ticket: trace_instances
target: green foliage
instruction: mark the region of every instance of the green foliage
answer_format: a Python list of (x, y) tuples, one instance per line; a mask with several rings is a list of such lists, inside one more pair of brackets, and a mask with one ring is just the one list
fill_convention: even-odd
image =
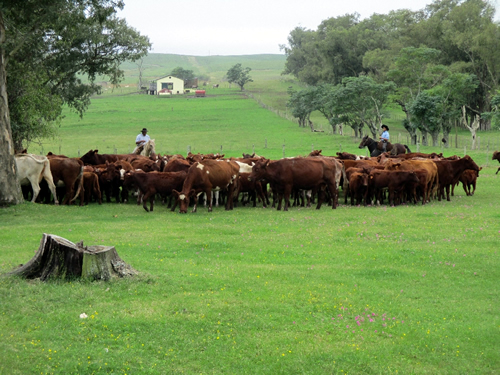
[[(314, 85), (325, 83), (339, 84), (346, 77), (357, 77), (368, 74), (373, 76), (379, 83), (394, 79), (398, 85), (398, 91), (395, 98), (403, 111), (407, 112), (406, 106), (423, 90), (433, 87), (443, 78), (443, 71), (473, 75), (478, 79), (479, 85), (476, 91), (467, 98), (469, 115), (488, 112), (492, 109), (490, 101), (500, 84), (500, 24), (494, 21), (495, 8), (490, 2), (483, 0), (437, 0), (420, 11), (398, 10), (385, 15), (375, 14), (364, 20), (359, 20), (359, 14), (350, 14), (324, 20), (315, 31), (297, 28), (290, 32), (287, 45), (281, 46), (287, 57), (284, 73), (293, 75), (302, 82)], [(482, 130), (488, 130), (488, 121), (483, 121)], [(413, 138), (416, 127), (410, 126)], [(459, 116), (453, 120), (458, 122)]]
[[(1, 10), (1, 18), (6, 28), (6, 43), (1, 47), (8, 61), (7, 74), (14, 79), (7, 84), (10, 111), (14, 114), (13, 137), (17, 146), (22, 142), (29, 143), (33, 138), (53, 133), (54, 127), (51, 122), (57, 119), (62, 103), (66, 104), (82, 115), (89, 105), (91, 96), (100, 92), (101, 86), (96, 83), (98, 77), (106, 77), (115, 85), (123, 79), (123, 72), (119, 65), (124, 61), (134, 61), (145, 55), (150, 47), (149, 39), (127, 25), (125, 20), (116, 17), (116, 11), (124, 6), (122, 2), (76, 0), (68, 1), (59, 0), (37, 2), (7, 2)], [(81, 77), (86, 77), (86, 82), (82, 81)]]
[(443, 99), (441, 96), (431, 95), (426, 91), (422, 91), (416, 98), (409, 107), (409, 111), (420, 130), (424, 133), (430, 133), (432, 137), (434, 147), (438, 146), (438, 138), (441, 128), (440, 124), (443, 113)]
[(244, 85), (249, 82), (253, 82), (253, 80), (248, 73), (252, 70), (248, 67), (244, 68), (243, 69), (241, 63), (237, 63), (227, 71), (226, 75), (228, 83), (236, 83), (240, 88), (242, 92), (244, 88)]
[(183, 80), (184, 82), (192, 80), (195, 78), (193, 71), (194, 70), (184, 69), (182, 67), (178, 67), (174, 69), (173, 69), (170, 74), (173, 76)]

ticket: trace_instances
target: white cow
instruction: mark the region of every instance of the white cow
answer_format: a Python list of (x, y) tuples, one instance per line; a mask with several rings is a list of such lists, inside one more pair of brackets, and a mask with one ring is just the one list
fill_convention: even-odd
[(30, 154), (16, 154), (15, 157), (17, 168), (18, 179), (19, 179), (21, 185), (26, 185), (31, 184), (33, 195), (32, 201), (34, 203), (40, 191), (39, 183), (43, 179), (45, 179), (54, 198), (54, 202), (57, 206), (59, 203), (57, 199), (56, 191), (50, 167), (50, 163), (47, 157)]

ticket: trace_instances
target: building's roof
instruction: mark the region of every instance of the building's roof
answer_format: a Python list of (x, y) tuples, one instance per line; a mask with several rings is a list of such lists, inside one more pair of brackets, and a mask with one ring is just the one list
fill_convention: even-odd
[(160, 77), (153, 80), (150, 82), (154, 82), (162, 79), (167, 77), (172, 78), (174, 78), (182, 81), (182, 79), (169, 75), (165, 75), (165, 76)]

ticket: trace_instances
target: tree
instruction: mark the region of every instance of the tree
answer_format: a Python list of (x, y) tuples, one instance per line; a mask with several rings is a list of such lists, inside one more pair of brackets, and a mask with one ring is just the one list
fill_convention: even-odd
[(442, 81), (443, 82), (432, 89), (428, 90), (431, 95), (437, 95), (443, 98), (442, 105), (442, 118), (441, 125), (445, 147), (448, 147), (449, 143), (449, 134), (452, 128), (460, 122), (460, 109), (464, 106), (470, 105), (471, 99), (480, 84), (475, 75), (459, 73), (450, 73), (450, 75)]
[(249, 82), (253, 82), (249, 74), (252, 68), (247, 67), (243, 69), (241, 63), (237, 63), (231, 68), (230, 68), (226, 74), (228, 82), (231, 83), (236, 83), (240, 88), (242, 92), (244, 89), (244, 85)]
[[(441, 127), (441, 122), (443, 111), (443, 97), (436, 95), (430, 95), (428, 91), (422, 91), (411, 104), (409, 107), (409, 111), (414, 121), (422, 132), (424, 137), (428, 133), (432, 134), (431, 135), (434, 147), (438, 146), (438, 140)], [(426, 145), (426, 139), (423, 138), (423, 142), (422, 143)]]
[(125, 21), (116, 17), (117, 10), (123, 8), (123, 0), (48, 0), (28, 1), (4, 0), (0, 9), (0, 156), (3, 161), (0, 171), (0, 204), (16, 204), (22, 200), (18, 183), (15, 176), (14, 147), (33, 140), (25, 136), (35, 134), (40, 137), (52, 134), (63, 104), (67, 105), (82, 115), (90, 103), (90, 96), (100, 92), (101, 87), (96, 83), (96, 79), (105, 76), (114, 84), (118, 84), (123, 77), (123, 72), (119, 67), (122, 61), (135, 61), (145, 55), (150, 47), (149, 39), (127, 25)]
[(172, 70), (171, 75), (176, 77), (177, 78), (182, 79), (186, 84), (186, 82), (194, 79), (194, 74), (192, 70), (183, 69), (182, 67), (176, 67), (176, 68)]
[[(409, 108), (413, 102), (423, 90), (433, 88), (439, 81), (440, 77), (438, 73), (441, 70), (437, 67), (437, 63), (440, 53), (438, 50), (424, 47), (419, 48), (410, 47), (401, 49), (394, 63), (393, 67), (387, 74), (387, 78), (393, 80), (397, 86), (393, 99), (401, 108), (406, 115), (406, 119), (403, 123), (404, 127), (410, 134), (412, 140), (411, 144), (416, 144), (418, 125), (412, 121), (411, 113)], [(426, 134), (422, 134), (424, 142), (426, 139)], [(425, 133), (425, 128), (420, 129)]]
[(315, 97), (317, 90), (313, 85), (307, 88), (299, 91), (289, 91), (290, 97), (286, 105), (291, 111), (292, 116), (298, 118), (299, 123), (299, 127), (306, 127), (308, 124), (311, 128), (312, 132), (314, 129), (310, 120), (310, 114), (316, 109), (315, 104)]

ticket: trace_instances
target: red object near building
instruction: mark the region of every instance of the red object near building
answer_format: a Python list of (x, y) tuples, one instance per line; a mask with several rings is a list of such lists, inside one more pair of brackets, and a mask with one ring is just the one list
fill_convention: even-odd
[(195, 92), (195, 96), (198, 97), (205, 97), (206, 91), (207, 90), (196, 90)]

